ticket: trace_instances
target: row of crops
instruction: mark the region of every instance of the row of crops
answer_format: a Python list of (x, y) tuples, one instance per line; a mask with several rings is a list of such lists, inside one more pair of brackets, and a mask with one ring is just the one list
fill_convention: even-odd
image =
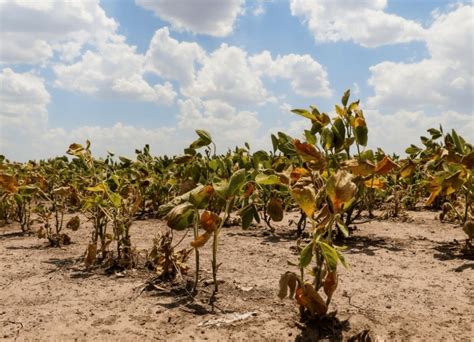
[[(397, 217), (405, 210), (414, 210), (422, 207), (440, 210), (440, 220), (461, 223), (466, 234), (464, 252), (471, 253), (474, 234), (473, 210), (474, 184), (472, 173), (474, 166), (474, 147), (453, 130), (448, 133), (441, 128), (428, 130), (428, 136), (421, 137), (421, 145), (408, 146), (406, 159), (367, 148), (368, 130), (359, 101), (350, 102), (349, 90), (343, 96), (332, 117), (313, 106), (292, 111), (308, 120), (308, 128), (299, 140), (281, 132), (271, 136), (273, 151), (251, 151), (249, 144), (218, 156), (211, 137), (206, 131), (196, 130), (197, 138), (179, 157), (152, 156), (148, 146), (136, 151), (135, 160), (109, 154), (104, 158), (95, 158), (90, 151), (90, 142), (69, 145), (67, 156), (46, 160), (17, 163), (0, 156), (0, 219), (6, 222), (17, 221), (25, 234), (33, 233), (49, 242), (52, 247), (71, 243), (66, 230), (77, 230), (87, 221), (92, 226), (83, 260), (86, 268), (124, 269), (138, 267), (137, 252), (132, 243), (131, 226), (137, 219), (160, 218), (166, 220), (169, 230), (154, 237), (150, 236), (153, 246), (147, 254), (146, 266), (162, 281), (172, 280), (187, 269), (186, 261), (194, 255), (195, 261), (193, 294), (199, 290), (200, 248), (212, 248), (212, 271), (214, 290), (210, 298), (212, 303), (218, 290), (219, 253), (226, 253), (218, 250), (219, 235), (224, 226), (237, 217), (244, 230), (259, 222), (271, 232), (290, 210), (300, 216), (295, 224), (294, 235), (310, 237), (298, 245), (299, 257), (295, 265), (300, 272), (287, 271), (280, 279), (279, 298), (294, 297), (302, 312), (310, 316), (325, 315), (338, 284), (338, 266), (347, 266), (342, 247), (345, 239), (350, 239), (350, 226), (363, 216)], [(173, 240), (173, 232), (186, 230), (195, 236), (191, 245), (178, 250), (179, 242)]]

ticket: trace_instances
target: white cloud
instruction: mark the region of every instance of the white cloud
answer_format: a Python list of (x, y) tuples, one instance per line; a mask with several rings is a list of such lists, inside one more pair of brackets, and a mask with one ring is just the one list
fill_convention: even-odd
[(70, 91), (76, 91), (105, 97), (122, 96), (137, 100), (169, 105), (172, 104), (177, 94), (170, 83), (150, 85), (144, 80), (143, 76), (145, 69), (145, 56), (137, 53), (136, 48), (125, 43), (125, 37), (113, 34), (107, 41), (99, 44), (97, 51), (88, 50), (82, 56), (80, 60), (72, 64), (57, 64), (52, 67), (56, 76), (55, 85)]
[(292, 15), (299, 17), (308, 27), (318, 42), (352, 41), (366, 47), (374, 47), (387, 44), (402, 43), (423, 39), (424, 31), (421, 25), (415, 22), (384, 11), (387, 5), (386, 0), (303, 0), (291, 0), (290, 5)]
[(261, 125), (256, 112), (248, 111), (238, 111), (230, 105), (222, 101), (218, 100), (202, 101), (197, 98), (179, 101), (180, 112), (178, 116), (178, 127), (182, 130), (188, 130), (189, 132), (195, 129), (201, 128), (209, 131), (220, 150), (222, 153), (224, 148), (230, 147), (233, 145), (241, 145), (246, 141), (252, 141)]
[(204, 100), (215, 99), (230, 103), (232, 105), (249, 105), (262, 104), (268, 101), (269, 94), (265, 88), (260, 78), (252, 69), (249, 63), (248, 56), (246, 51), (237, 47), (224, 44), (215, 50), (204, 60), (202, 68), (198, 71), (196, 79), (191, 85), (182, 89), (182, 93), (189, 97), (198, 97)]
[(428, 29), (426, 37), (430, 58), (414, 63), (407, 63), (383, 62), (370, 68), (371, 76), (368, 84), (374, 87), (375, 94), (368, 99), (367, 103), (370, 108), (377, 108), (383, 111), (392, 111), (400, 108), (413, 111), (423, 109), (433, 111), (443, 111), (454, 110), (458, 112), (473, 113), (474, 105), (474, 71), (472, 61), (474, 57), (474, 37), (473, 6), (460, 6), (451, 12), (436, 17), (432, 26)]
[(141, 6), (146, 9), (153, 11), (155, 15), (170, 23), (175, 30), (182, 31), (189, 31), (194, 33), (203, 34), (219, 37), (223, 37), (228, 35), (233, 31), (233, 27), (237, 16), (243, 12), (243, 0), (202, 0), (192, 5), (187, 0), (135, 0), (136, 4)]
[(315, 60), (309, 55), (302, 55), (290, 54), (282, 56), (278, 55), (276, 59), (272, 59), (270, 52), (265, 51), (260, 54), (251, 57), (250, 62), (254, 70), (259, 74), (268, 76), (272, 78), (279, 78), (289, 80), (292, 88), (296, 94), (308, 97), (328, 97), (332, 94), (330, 87), (327, 73), (323, 66)]
[(184, 42), (180, 42), (170, 37), (168, 28), (165, 27), (156, 31), (150, 43), (149, 48), (146, 54), (147, 70), (154, 72), (164, 78), (178, 81), (185, 86), (194, 81), (195, 77), (195, 64), (204, 60), (206, 53), (197, 43)]
[(31, 64), (46, 63), (53, 55), (54, 51), (58, 51), (61, 58), (70, 59), (77, 56), (81, 48), (86, 42), (93, 45), (116, 30), (118, 24), (112, 19), (107, 17), (104, 11), (99, 4), (99, 0), (77, 1), (50, 0), (34, 1), (8, 0), (0, 2), (0, 57), (0, 63), (26, 63)]
[(38, 76), (32, 73), (15, 73), (11, 68), (4, 68), (0, 74), (0, 120), (2, 124), (2, 135), (7, 133), (6, 127), (10, 125), (27, 128), (34, 123), (44, 124), (47, 120), (48, 116), (47, 107), (50, 101), (50, 96), (44, 85), (44, 80)]
[(420, 135), (429, 136), (426, 130), (430, 128), (438, 128), (441, 124), (445, 133), (447, 133), (454, 129), (465, 138), (472, 142), (474, 139), (474, 118), (472, 114), (464, 114), (453, 111), (446, 111), (436, 115), (430, 115), (421, 110), (412, 112), (400, 110), (389, 115), (382, 115), (379, 111), (367, 110), (365, 114), (369, 130), (369, 146), (374, 147), (382, 147), (386, 152), (402, 154), (407, 147), (411, 144), (422, 146), (419, 139)]

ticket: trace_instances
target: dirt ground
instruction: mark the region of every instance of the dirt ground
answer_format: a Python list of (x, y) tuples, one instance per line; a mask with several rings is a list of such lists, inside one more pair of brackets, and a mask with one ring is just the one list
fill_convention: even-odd
[[(152, 275), (144, 271), (136, 270), (110, 275), (86, 271), (80, 260), (88, 243), (89, 227), (84, 225), (78, 232), (69, 232), (74, 244), (60, 248), (51, 248), (34, 236), (18, 235), (19, 227), (13, 224), (0, 228), (0, 339), (24, 341), (47, 340), (146, 341), (150, 340), (169, 341), (283, 341), (346, 340), (367, 330), (376, 341), (472, 341), (474, 309), (474, 261), (459, 256), (459, 242), (465, 237), (460, 227), (435, 220), (432, 212), (409, 212), (410, 222), (376, 221), (360, 224), (346, 243), (349, 249), (345, 254), (350, 266), (349, 270), (341, 269), (339, 285), (329, 309), (338, 313), (321, 324), (307, 327), (299, 324), (299, 313), (294, 300), (280, 300), (276, 295), (280, 275), (287, 270), (296, 270), (286, 262), (296, 262), (295, 243), (286, 224), (279, 224), (275, 237), (265, 234), (262, 226), (245, 231), (238, 227), (223, 228), (219, 246), (219, 278), (221, 282), (216, 311), (211, 313), (208, 301), (212, 288), (211, 279), (210, 244), (201, 249), (202, 278), (199, 296), (193, 301), (182, 291), (167, 291), (165, 283), (162, 291), (142, 291), (144, 282)], [(153, 234), (166, 226), (161, 220), (136, 221), (132, 229), (132, 242), (140, 249), (151, 248)], [(188, 278), (192, 280), (194, 256), (190, 257)], [(181, 245), (189, 246), (190, 234)]]

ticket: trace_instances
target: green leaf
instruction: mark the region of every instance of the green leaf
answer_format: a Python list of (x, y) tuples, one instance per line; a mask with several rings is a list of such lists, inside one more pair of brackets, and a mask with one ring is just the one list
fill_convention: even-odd
[(460, 138), (454, 129), (453, 128), (451, 136), (452, 134), (452, 136), (455, 147), (456, 152), (463, 154), (464, 152), (463, 144)]
[(227, 194), (228, 197), (231, 197), (237, 195), (244, 184), (246, 179), (246, 171), (245, 169), (241, 169), (237, 171), (230, 177), (229, 184)]
[(350, 89), (349, 89), (345, 91), (344, 95), (343, 95), (341, 100), (342, 104), (346, 107), (350, 96)]
[(354, 133), (357, 143), (363, 146), (367, 146), (368, 136), (368, 129), (365, 120), (361, 117), (359, 117), (355, 119), (355, 124)]
[(308, 244), (301, 252), (299, 260), (299, 266), (302, 268), (306, 268), (304, 267), (308, 266), (312, 259), (313, 253), (313, 242), (312, 242)]
[(175, 207), (166, 215), (165, 219), (167, 220), (167, 224), (171, 229), (176, 230), (183, 230), (191, 225), (194, 220), (195, 213), (196, 211), (193, 205), (189, 202), (185, 202)]
[(119, 208), (121, 205), (122, 197), (117, 193), (113, 193), (109, 195), (110, 200), (115, 208)]
[(304, 133), (307, 143), (312, 145), (316, 145), (317, 141), (316, 136), (309, 130), (305, 130)]
[(316, 116), (312, 113), (307, 110), (303, 109), (292, 109), (291, 112), (309, 119), (312, 120), (316, 120)]
[(337, 250), (328, 244), (322, 241), (318, 241), (318, 245), (319, 245), (324, 258), (330, 270), (334, 270), (337, 268), (337, 264), (339, 259), (339, 254), (338, 256)]

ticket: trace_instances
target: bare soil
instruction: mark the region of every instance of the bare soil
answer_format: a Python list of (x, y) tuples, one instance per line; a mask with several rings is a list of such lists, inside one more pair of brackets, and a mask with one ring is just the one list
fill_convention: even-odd
[[(68, 232), (74, 244), (60, 248), (52, 248), (34, 236), (22, 236), (16, 223), (0, 228), (0, 339), (24, 341), (90, 340), (105, 341), (193, 341), (285, 341), (346, 340), (358, 334), (369, 333), (375, 341), (429, 341), (472, 341), (474, 309), (474, 261), (464, 257), (458, 252), (465, 233), (456, 225), (440, 223), (432, 212), (409, 212), (410, 221), (373, 221), (359, 225), (345, 244), (349, 247), (345, 254), (351, 269), (341, 269), (339, 285), (330, 308), (334, 316), (308, 326), (300, 324), (298, 309), (294, 300), (281, 300), (276, 296), (279, 278), (284, 271), (297, 269), (287, 265), (287, 261), (296, 262), (295, 241), (287, 222), (279, 224), (275, 235), (267, 235), (263, 227), (254, 227), (245, 231), (238, 227), (223, 228), (219, 246), (219, 278), (221, 282), (214, 314), (208, 302), (213, 286), (211, 282), (210, 244), (201, 249), (202, 274), (199, 294), (193, 301), (187, 294), (184, 284), (193, 277), (193, 254), (189, 261), (190, 269), (180, 285), (160, 284), (160, 290), (143, 291), (143, 284), (153, 275), (143, 270), (133, 270), (107, 275), (100, 271), (88, 272), (80, 261), (89, 240), (89, 226), (84, 224), (78, 232)], [(136, 221), (132, 229), (132, 242), (139, 250), (151, 248), (153, 235), (166, 226), (161, 220)], [(180, 245), (188, 247), (191, 237), (189, 233)], [(181, 237), (180, 233), (175, 235), (175, 242)]]

